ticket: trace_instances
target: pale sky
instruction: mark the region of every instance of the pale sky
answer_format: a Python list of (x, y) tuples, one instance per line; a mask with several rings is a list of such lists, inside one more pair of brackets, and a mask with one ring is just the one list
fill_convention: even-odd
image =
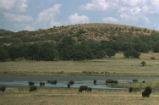
[(0, 29), (5, 29), (14, 31), (27, 30), (33, 30), (50, 28), (54, 26), (68, 25), (73, 24), (94, 23), (107, 23), (116, 24), (131, 25), (141, 27), (149, 28), (159, 30), (159, 0), (0, 0)]

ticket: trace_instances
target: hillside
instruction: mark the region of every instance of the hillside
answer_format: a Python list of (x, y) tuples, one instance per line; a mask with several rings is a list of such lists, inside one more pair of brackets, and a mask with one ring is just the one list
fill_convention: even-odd
[(74, 38), (74, 39), (78, 41), (89, 40), (89, 39), (97, 41), (105, 40), (109, 40), (119, 38), (119, 37), (123, 40), (127, 40), (127, 38), (132, 38), (140, 36), (145, 35), (147, 36), (152, 34), (154, 32), (158, 33), (158, 32), (148, 29), (144, 28), (140, 28), (131, 26), (118, 25), (106, 24), (82, 24), (80, 25), (75, 25), (65, 26), (55, 27), (48, 29), (43, 29), (35, 31), (28, 31), (12, 32), (3, 30), (2, 32), (0, 29), (0, 44), (3, 45), (9, 46), (13, 44), (24, 44), (51, 43), (51, 42), (55, 43), (59, 41), (64, 37), (66, 36), (70, 36)]
[(114, 56), (117, 52), (123, 52), (125, 57), (130, 58), (128, 57), (138, 58), (140, 57), (140, 53), (143, 52), (145, 53), (150, 51), (159, 52), (159, 32), (152, 30), (144, 28), (140, 28), (136, 27), (120, 25), (104, 24), (83, 24), (79, 25), (75, 25), (55, 27), (48, 29), (43, 29), (35, 31), (27, 31), (13, 32), (2, 30), (0, 30), (0, 61), (4, 61), (8, 59), (10, 60), (14, 60), (18, 58), (23, 58), (31, 60), (75, 60), (94, 59)]

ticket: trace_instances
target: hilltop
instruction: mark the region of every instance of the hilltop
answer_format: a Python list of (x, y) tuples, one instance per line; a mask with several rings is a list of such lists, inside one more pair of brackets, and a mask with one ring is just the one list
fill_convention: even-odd
[(55, 43), (60, 41), (64, 37), (69, 36), (74, 38), (75, 40), (80, 41), (93, 40), (97, 41), (108, 40), (112, 40), (112, 39), (116, 40), (116, 38), (122, 38), (123, 40), (127, 40), (127, 38), (132, 38), (141, 36), (145, 35), (146, 36), (152, 35), (153, 32), (159, 33), (159, 32), (144, 28), (140, 28), (131, 26), (122, 25), (104, 24), (80, 24), (78, 25), (73, 25), (65, 26), (55, 27), (48, 29), (42, 29), (35, 31), (26, 31), (14, 32), (2, 30), (0, 30), (0, 44), (9, 46), (15, 44), (28, 44), (47, 43)]

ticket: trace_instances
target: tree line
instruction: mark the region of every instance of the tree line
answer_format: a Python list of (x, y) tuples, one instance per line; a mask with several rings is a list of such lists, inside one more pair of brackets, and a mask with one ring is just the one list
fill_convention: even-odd
[(30, 45), (24, 45), (22, 46), (18, 45), (4, 46), (0, 46), (0, 61), (13, 60), (13, 61), (17, 59), (18, 58), (22, 58), (30, 60), (35, 60), (39, 61), (42, 60), (46, 61), (63, 60), (80, 60), (91, 59), (95, 59), (114, 56), (115, 54), (119, 52), (123, 52), (124, 56), (128, 58), (130, 57), (134, 58), (138, 58), (140, 57), (140, 53), (144, 52), (145, 53), (149, 51), (159, 52), (159, 36), (154, 33), (150, 36), (140, 36), (130, 40), (117, 40), (121, 38), (119, 38), (115, 40), (103, 41), (98, 42), (93, 40), (81, 41), (77, 41), (71, 37), (68, 36), (63, 38), (61, 41), (55, 44), (55, 43), (36, 44)]

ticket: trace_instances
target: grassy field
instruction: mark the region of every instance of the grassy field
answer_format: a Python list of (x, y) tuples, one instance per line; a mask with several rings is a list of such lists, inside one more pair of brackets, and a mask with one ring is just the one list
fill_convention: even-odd
[[(0, 74), (11, 74), (30, 75), (57, 75), (76, 74), (96, 75), (102, 75), (127, 76), (159, 76), (159, 53), (149, 53), (147, 54), (142, 54), (140, 58), (141, 59), (128, 59), (124, 58), (122, 54), (118, 54), (114, 57), (113, 58), (99, 59), (95, 60), (77, 61), (49, 61), (24, 61), (4, 62), (0, 62)], [(141, 62), (144, 61), (146, 62), (146, 66), (144, 67), (141, 66)], [(150, 59), (151, 57), (155, 57), (155, 60)]]
[(80, 93), (76, 90), (69, 90), (56, 89), (52, 90), (39, 90), (35, 92), (31, 92), (31, 93), (25, 90), (8, 90), (4, 93), (0, 93), (0, 105), (157, 105), (159, 102), (159, 93), (152, 93), (150, 97), (151, 98), (142, 98), (141, 93), (141, 92), (128, 93), (127, 91), (119, 91), (115, 92), (105, 91), (100, 91), (94, 90), (90, 93), (84, 92), (86, 93)]

